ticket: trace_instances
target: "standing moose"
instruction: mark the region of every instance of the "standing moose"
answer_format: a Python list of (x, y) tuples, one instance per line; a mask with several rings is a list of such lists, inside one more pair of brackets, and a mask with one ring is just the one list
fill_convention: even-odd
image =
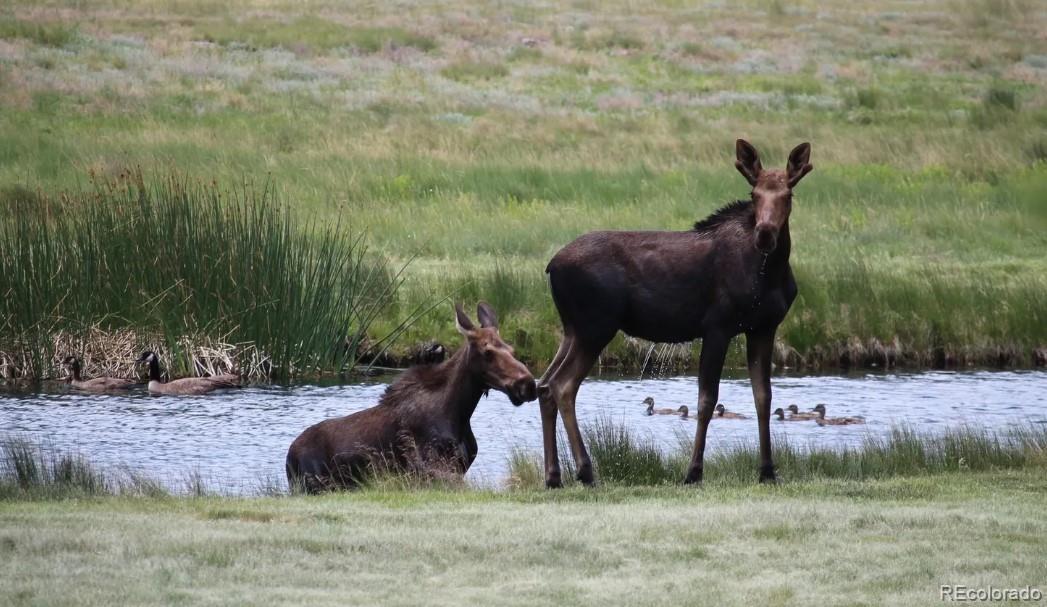
[(547, 265), (552, 295), (563, 326), (563, 337), (557, 352), (538, 384), (543, 433), (546, 486), (561, 487), (555, 426), (558, 411), (562, 418), (581, 483), (593, 484), (593, 466), (584, 444), (574, 411), (577, 391), (604, 348), (620, 330), (632, 336), (656, 342), (683, 342), (701, 338), (698, 422), (695, 444), (685, 483), (701, 483), (706, 434), (717, 401), (720, 378), (730, 340), (738, 333), (746, 333), (747, 359), (760, 428), (760, 482), (775, 480), (769, 425), (771, 401), (770, 371), (775, 333), (798, 293), (789, 262), (791, 245), (789, 225), (793, 189), (810, 170), (810, 145), (804, 142), (791, 151), (785, 170), (764, 170), (755, 147), (743, 140), (736, 141), (736, 167), (752, 187), (750, 199), (728, 204), (687, 231), (602, 231), (585, 234), (561, 249)]

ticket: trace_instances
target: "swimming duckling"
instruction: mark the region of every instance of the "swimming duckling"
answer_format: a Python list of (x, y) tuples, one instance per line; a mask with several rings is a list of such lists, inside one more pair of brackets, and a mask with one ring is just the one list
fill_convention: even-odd
[(797, 418), (793, 416), (786, 417), (784, 409), (779, 407), (775, 409), (772, 413), (779, 421), (805, 421), (801, 418)]
[(850, 417), (828, 418), (825, 417), (825, 409), (824, 405), (819, 405), (820, 409), (816, 407), (819, 412), (819, 416), (814, 420), (819, 426), (834, 425), (847, 425), (866, 424), (864, 418), (860, 417)]
[(231, 374), (209, 377), (195, 377), (173, 380), (165, 383), (161, 381), (161, 376), (159, 360), (156, 354), (146, 350), (136, 362), (148, 364), (149, 368), (149, 376), (148, 391), (153, 394), (180, 395), (202, 395), (218, 389), (238, 388), (240, 379), (237, 375)]
[(688, 415), (688, 409), (686, 406), (682, 406), (675, 410), (664, 408), (655, 409), (654, 407), (655, 403), (653, 397), (646, 397), (642, 403), (647, 405), (645, 414), (649, 416), (657, 414), (662, 415), (670, 415), (678, 413), (682, 414), (682, 417), (686, 419)]
[(748, 419), (748, 416), (727, 411), (724, 405), (722, 404), (717, 404), (714, 410), (715, 412), (714, 417), (722, 418), (727, 419)]
[(818, 404), (811, 412), (807, 412), (801, 413), (797, 405), (795, 404), (791, 404), (785, 409), (791, 413), (791, 418), (798, 420), (813, 420), (819, 417), (825, 409), (825, 404)]
[(75, 356), (69, 355), (62, 362), (62, 366), (67, 369), (69, 374), (65, 381), (74, 388), (85, 391), (96, 392), (101, 392), (121, 390), (127, 390), (139, 382), (124, 378), (100, 377), (84, 381), (81, 376), (81, 361)]

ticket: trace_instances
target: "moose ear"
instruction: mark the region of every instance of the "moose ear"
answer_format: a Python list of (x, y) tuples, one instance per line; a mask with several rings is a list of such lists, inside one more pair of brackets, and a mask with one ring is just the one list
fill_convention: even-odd
[(485, 302), (480, 302), (477, 309), (478, 319), (482, 328), (498, 328), (498, 320), (494, 310), (490, 305)]
[(762, 168), (757, 151), (750, 143), (742, 139), (736, 140), (736, 161), (735, 166), (751, 185), (755, 186), (759, 176), (762, 172)]
[(468, 335), (468, 333), (475, 330), (475, 327), (473, 323), (465, 313), (460, 304), (455, 303), (456, 326), (459, 332), (464, 335)]
[(790, 188), (795, 187), (803, 177), (813, 169), (813, 165), (809, 164), (810, 152), (810, 143), (804, 142), (793, 149), (789, 156), (787, 167), (787, 174), (788, 184)]

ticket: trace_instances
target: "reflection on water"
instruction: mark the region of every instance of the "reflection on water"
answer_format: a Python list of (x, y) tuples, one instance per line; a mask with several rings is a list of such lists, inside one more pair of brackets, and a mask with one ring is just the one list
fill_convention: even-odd
[[(91, 395), (70, 391), (0, 395), (0, 433), (25, 435), (58, 447), (75, 449), (97, 464), (128, 466), (165, 479), (181, 479), (190, 471), (197, 471), (207, 480), (228, 492), (253, 491), (264, 478), (283, 480), (283, 460), (290, 442), (306, 427), (325, 418), (348, 414), (373, 405), (386, 386), (382, 383), (327, 386), (257, 387), (199, 397), (151, 397), (141, 391), (126, 395)], [(932, 432), (963, 424), (987, 428), (1047, 420), (1047, 371), (1021, 372), (942, 372), (894, 375), (777, 377), (774, 381), (775, 406), (799, 405), (803, 410), (826, 402), (830, 416), (866, 416), (867, 426), (820, 427), (813, 423), (772, 423), (773, 431), (796, 444), (837, 445), (855, 443), (868, 433), (884, 433), (897, 423)], [(692, 435), (696, 423), (673, 416), (643, 416), (643, 398), (653, 396), (658, 407), (676, 408), (683, 403), (696, 410), (697, 386), (694, 376), (657, 379), (591, 379), (582, 386), (576, 407), (582, 423), (604, 417), (627, 425), (668, 447), (677, 445), (681, 435)], [(475, 482), (494, 484), (505, 478), (508, 454), (514, 445), (541, 452), (541, 428), (537, 402), (514, 408), (502, 394), (493, 392), (478, 407), (472, 421), (480, 452), (468, 476)], [(757, 442), (756, 421), (752, 420), (714, 420), (708, 441), (711, 452), (735, 441)], [(753, 415), (752, 394), (747, 379), (731, 379), (721, 382), (720, 399), (732, 411)]]

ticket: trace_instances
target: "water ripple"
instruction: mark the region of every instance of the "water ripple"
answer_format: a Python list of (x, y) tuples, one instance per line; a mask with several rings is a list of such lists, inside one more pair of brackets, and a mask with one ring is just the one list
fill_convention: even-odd
[[(140, 469), (162, 478), (182, 479), (191, 470), (233, 492), (255, 487), (261, 478), (282, 478), (287, 446), (305, 427), (327, 418), (351, 413), (373, 405), (386, 386), (380, 383), (326, 386), (258, 387), (200, 397), (153, 397), (140, 392), (126, 395), (91, 395), (65, 391), (0, 395), (0, 433), (27, 435), (62, 448), (75, 449), (96, 463)], [(813, 423), (777, 423), (773, 427), (777, 435), (797, 444), (836, 445), (855, 444), (870, 433), (880, 434), (901, 423), (929, 433), (964, 424), (989, 429), (1030, 421), (1047, 422), (1047, 371), (1019, 372), (938, 372), (888, 375), (779, 377), (774, 380), (774, 406), (799, 405), (803, 410), (825, 402), (831, 416), (866, 416), (866, 426), (820, 427)], [(669, 448), (694, 434), (695, 422), (671, 416), (644, 416), (641, 401), (651, 395), (662, 408), (686, 404), (696, 411), (697, 381), (693, 376), (655, 379), (592, 379), (583, 384), (576, 407), (582, 423), (607, 418), (625, 424)], [(481, 450), (469, 476), (476, 482), (496, 483), (505, 477), (508, 455), (513, 446), (541, 450), (541, 424), (536, 402), (514, 408), (502, 394), (493, 392), (478, 405), (472, 424)], [(740, 442), (757, 443), (756, 420), (715, 420), (708, 435), (710, 452)], [(720, 400), (735, 412), (753, 415), (752, 394), (748, 379), (727, 379), (721, 383)]]

